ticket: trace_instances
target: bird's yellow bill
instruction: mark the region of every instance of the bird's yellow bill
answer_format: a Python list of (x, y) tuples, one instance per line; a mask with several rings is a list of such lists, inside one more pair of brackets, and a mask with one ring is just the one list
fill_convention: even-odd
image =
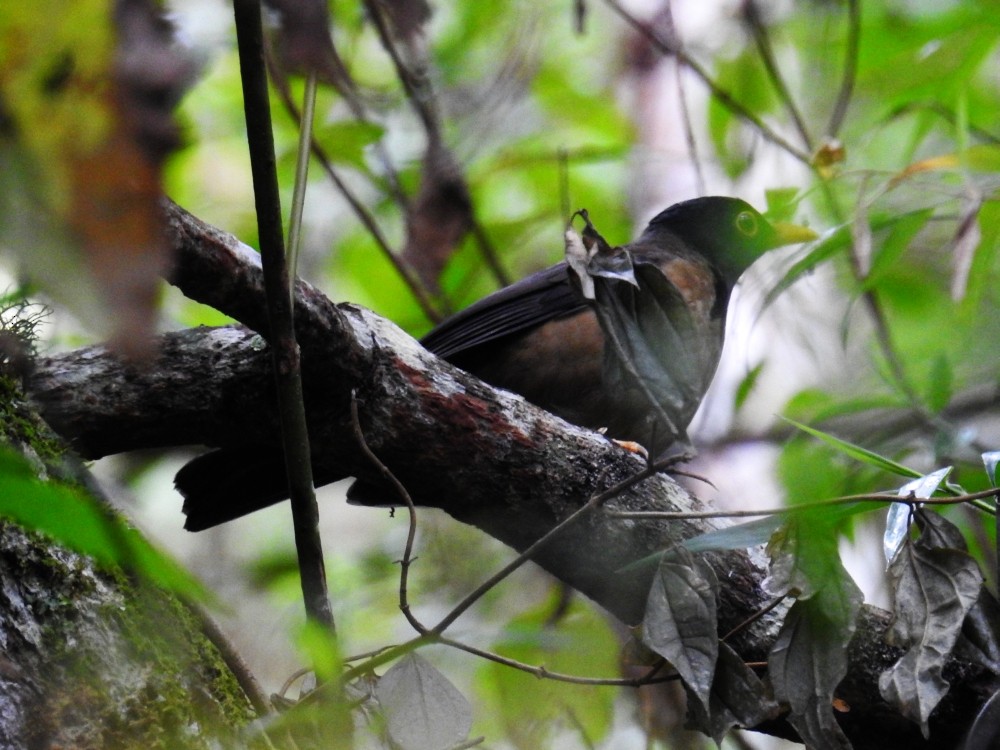
[(819, 235), (814, 231), (807, 227), (784, 222), (774, 222), (772, 225), (778, 237), (778, 242), (776, 246), (781, 246), (806, 242), (816, 239)]

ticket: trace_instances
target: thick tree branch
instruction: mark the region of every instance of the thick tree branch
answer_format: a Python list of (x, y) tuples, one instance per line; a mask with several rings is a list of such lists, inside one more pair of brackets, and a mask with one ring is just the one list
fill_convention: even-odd
[[(300, 344), (315, 475), (320, 483), (351, 474), (376, 483), (379, 473), (363, 456), (353, 436), (349, 407), (352, 388), (358, 394), (361, 424), (369, 447), (406, 486), (417, 504), (437, 507), (521, 551), (599, 492), (643, 469), (643, 462), (595, 433), (569, 425), (509, 393), (491, 388), (430, 354), (392, 324), (354, 305), (335, 305), (301, 281), (296, 292), (296, 330)], [(276, 416), (265, 342), (250, 329), (232, 327), (195, 329), (163, 336), (160, 359), (143, 372), (125, 366), (100, 347), (40, 360), (28, 388), (46, 418), (88, 458), (126, 450), (197, 443), (245, 450), (249, 462), (275, 455)], [(599, 510), (545, 547), (535, 561), (630, 624), (641, 620), (653, 571), (650, 566), (624, 572), (624, 566), (711, 528), (715, 521), (638, 521), (617, 519)], [(947, 672), (955, 687), (938, 711), (931, 743), (922, 739), (917, 726), (898, 717), (878, 695), (877, 678), (901, 653), (883, 643), (889, 615), (869, 608), (851, 646), (850, 672), (837, 695), (852, 709), (839, 717), (856, 748), (879, 747), (888, 741), (910, 741), (913, 748), (951, 746), (985, 698), (972, 668), (956, 660)], [(260, 270), (239, 242), (201, 224), (177, 207), (168, 207), (178, 261), (173, 280), (187, 294), (263, 331)], [(719, 632), (727, 632), (768, 603), (760, 584), (764, 573), (759, 554), (732, 552), (708, 556), (723, 585), (719, 610)], [(668, 477), (657, 475), (643, 481), (606, 506), (609, 510), (698, 510), (704, 507)], [(762, 661), (773, 638), (780, 613), (770, 613), (730, 642), (747, 661)], [(767, 727), (768, 731), (788, 733), (787, 727)]]

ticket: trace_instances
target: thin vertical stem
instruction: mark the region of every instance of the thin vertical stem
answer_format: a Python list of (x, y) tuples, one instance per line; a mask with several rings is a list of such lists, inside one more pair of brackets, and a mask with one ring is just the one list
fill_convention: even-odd
[(302, 218), (308, 177), (308, 172), (317, 87), (317, 76), (314, 70), (307, 75), (303, 103), (302, 116), (300, 120), (295, 182), (289, 222), (288, 243), (288, 263), (289, 291), (293, 299), (301, 241)]
[(844, 73), (834, 109), (827, 127), (827, 135), (832, 138), (836, 137), (843, 123), (852, 94), (856, 78), (861, 26), (860, 15), (860, 0), (848, 0), (848, 33), (845, 57)]
[(779, 70), (767, 32), (758, 10), (757, 4), (752, 0), (745, 0), (743, 7), (743, 15), (754, 39), (759, 54), (772, 85), (792, 120), (806, 149), (811, 152), (815, 149), (812, 140), (804, 121)]
[(720, 87), (704, 67), (691, 57), (677, 44), (672, 44), (655, 33), (622, 6), (619, 0), (604, 0), (606, 5), (640, 33), (644, 35), (652, 44), (664, 54), (674, 56), (678, 62), (687, 68), (706, 86), (713, 97), (724, 107), (737, 116), (748, 122), (759, 132), (762, 137), (776, 145), (801, 162), (808, 165), (810, 161), (810, 154), (796, 147), (764, 123), (762, 119), (736, 100), (730, 92)]
[(318, 511), (312, 481), (312, 470), (300, 371), (299, 351), (294, 335), (292, 302), (288, 292), (289, 281), (285, 258), (269, 99), (264, 59), (260, 0), (233, 0), (247, 131), (270, 333), (269, 342), (272, 351), (285, 460), (289, 483), (295, 537), (305, 608), (309, 618), (332, 630), (334, 623), (328, 597), (321, 543), (318, 530)]

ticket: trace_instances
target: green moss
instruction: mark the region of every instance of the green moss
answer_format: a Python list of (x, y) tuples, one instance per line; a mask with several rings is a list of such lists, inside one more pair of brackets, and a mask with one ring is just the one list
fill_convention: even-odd
[(31, 456), (36, 456), (45, 464), (62, 462), (67, 450), (65, 444), (30, 407), (20, 387), (15, 378), (0, 374), (0, 441), (16, 446)]
[[(234, 735), (255, 716), (248, 701), (215, 646), (202, 634), (200, 618), (181, 602), (156, 588), (66, 564), (61, 570), (37, 547), (29, 552), (15, 541), (4, 545), (5, 558), (15, 551), (21, 557), (31, 595), (25, 600), (38, 617), (47, 622), (42, 635), (44, 698), (36, 713), (45, 719), (35, 727), (39, 741), (73, 727), (74, 746), (82, 748), (195, 748), (234, 742)], [(7, 528), (5, 542), (21, 532)], [(25, 534), (23, 544), (35, 547)]]
[[(241, 727), (255, 717), (248, 700), (215, 646), (202, 634), (201, 621), (189, 607), (166, 593), (143, 584), (116, 581), (122, 600), (104, 603), (92, 617), (105, 622), (114, 641), (110, 650), (80, 650), (71, 633), (48, 633), (55, 662), (64, 676), (53, 683), (74, 686), (69, 695), (58, 695), (49, 710), (56, 715), (78, 710), (76, 696), (85, 695), (92, 722), (102, 728), (101, 737), (96, 737), (94, 747), (149, 748), (209, 747), (208, 737), (232, 737), (234, 727)], [(124, 669), (136, 670), (134, 691), (120, 693), (120, 673), (113, 682), (102, 678), (110, 673)]]
[[(186, 675), (197, 672), (200, 684), (231, 720), (246, 721), (252, 718), (253, 713), (245, 694), (218, 650), (204, 634), (202, 619), (188, 605), (158, 589), (136, 585), (130, 592), (137, 605), (117, 612), (122, 632), (132, 645), (136, 660), (155, 664), (165, 672)], [(158, 626), (164, 622), (174, 623), (173, 629), (166, 630)]]
[[(49, 539), (7, 522), (0, 522), (0, 575), (16, 582), (17, 593), (41, 629), (39, 642), (7, 655), (32, 673), (41, 688), (31, 712), (31, 746), (49, 746), (55, 739), (78, 748), (184, 748), (246, 746), (238, 732), (255, 716), (246, 696), (216, 647), (204, 636), (200, 617), (187, 605), (169, 594), (116, 569), (97, 569), (88, 558), (53, 545)], [(37, 464), (39, 476), (82, 485), (82, 469), (61, 440), (33, 413), (15, 381), (0, 374), (0, 443), (10, 443)]]

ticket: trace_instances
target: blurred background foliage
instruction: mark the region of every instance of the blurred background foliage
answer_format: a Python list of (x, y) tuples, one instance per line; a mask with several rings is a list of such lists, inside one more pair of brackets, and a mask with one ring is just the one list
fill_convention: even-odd
[[(723, 366), (693, 431), (702, 455), (693, 470), (713, 480), (692, 489), (726, 507), (772, 506), (900, 486), (903, 481), (846, 456), (777, 420), (778, 413), (820, 427), (922, 471), (954, 464), (954, 479), (971, 491), (988, 485), (978, 454), (998, 446), (997, 398), (1000, 248), (1000, 9), (995, 2), (909, 0), (746, 2), (453, 2), (439, 1), (407, 51), (423, 68), (444, 146), (467, 187), (475, 227), (446, 259), (437, 290), (423, 289), (437, 314), (461, 308), (500, 285), (482, 246), (492, 247), (505, 276), (514, 279), (561, 259), (563, 226), (571, 211), (586, 206), (604, 237), (623, 244), (664, 205), (700, 194), (737, 194), (774, 216), (808, 223), (823, 234), (811, 245), (773, 254), (750, 272), (735, 302)], [(362, 1), (332, 2), (333, 38), (357, 89), (363, 111), (331, 87), (320, 87), (315, 136), (339, 178), (373, 219), (397, 256), (406, 244), (407, 212), (426, 177), (429, 132), (401, 83)], [(196, 538), (176, 538), (178, 500), (163, 497), (176, 457), (131, 474), (144, 526), (190, 562), (235, 607), (228, 623), (251, 631), (234, 636), (270, 686), (291, 671), (298, 603), (288, 522), (281, 507)], [(227, 5), (206, 0), (170, 2), (183, 38), (201, 58), (201, 72), (178, 108), (185, 144), (166, 164), (165, 192), (194, 214), (254, 244), (255, 226), (234, 37)], [(436, 648), (432, 655), (477, 704), (477, 730), (521, 748), (554, 742), (552, 728), (592, 744), (627, 742), (642, 706), (614, 690), (567, 689)], [(312, 163), (299, 273), (336, 299), (368, 306), (419, 337), (434, 322), (325, 170)], [(463, 623), (464, 636), (568, 671), (607, 676), (615, 673), (616, 635), (579, 601), (553, 618), (552, 583), (531, 569), (490, 594)], [(405, 634), (394, 607), (403, 521), (349, 509), (329, 492), (323, 505), (333, 601), (347, 653), (376, 647)], [(423, 512), (413, 597), (419, 606), (442, 612), (509, 553), (444, 518)], [(872, 522), (844, 530), (858, 554), (851, 568), (874, 602), (881, 596), (880, 547)], [(284, 205), (291, 202), (298, 125), (280, 96), (273, 96), (273, 116)], [(167, 292), (164, 316), (173, 327), (224, 323), (221, 314)], [(993, 575), (994, 524), (962, 509), (950, 510)], [(129, 476), (135, 461), (105, 461), (107, 475)], [(291, 78), (291, 101), (301, 102), (302, 80)]]

